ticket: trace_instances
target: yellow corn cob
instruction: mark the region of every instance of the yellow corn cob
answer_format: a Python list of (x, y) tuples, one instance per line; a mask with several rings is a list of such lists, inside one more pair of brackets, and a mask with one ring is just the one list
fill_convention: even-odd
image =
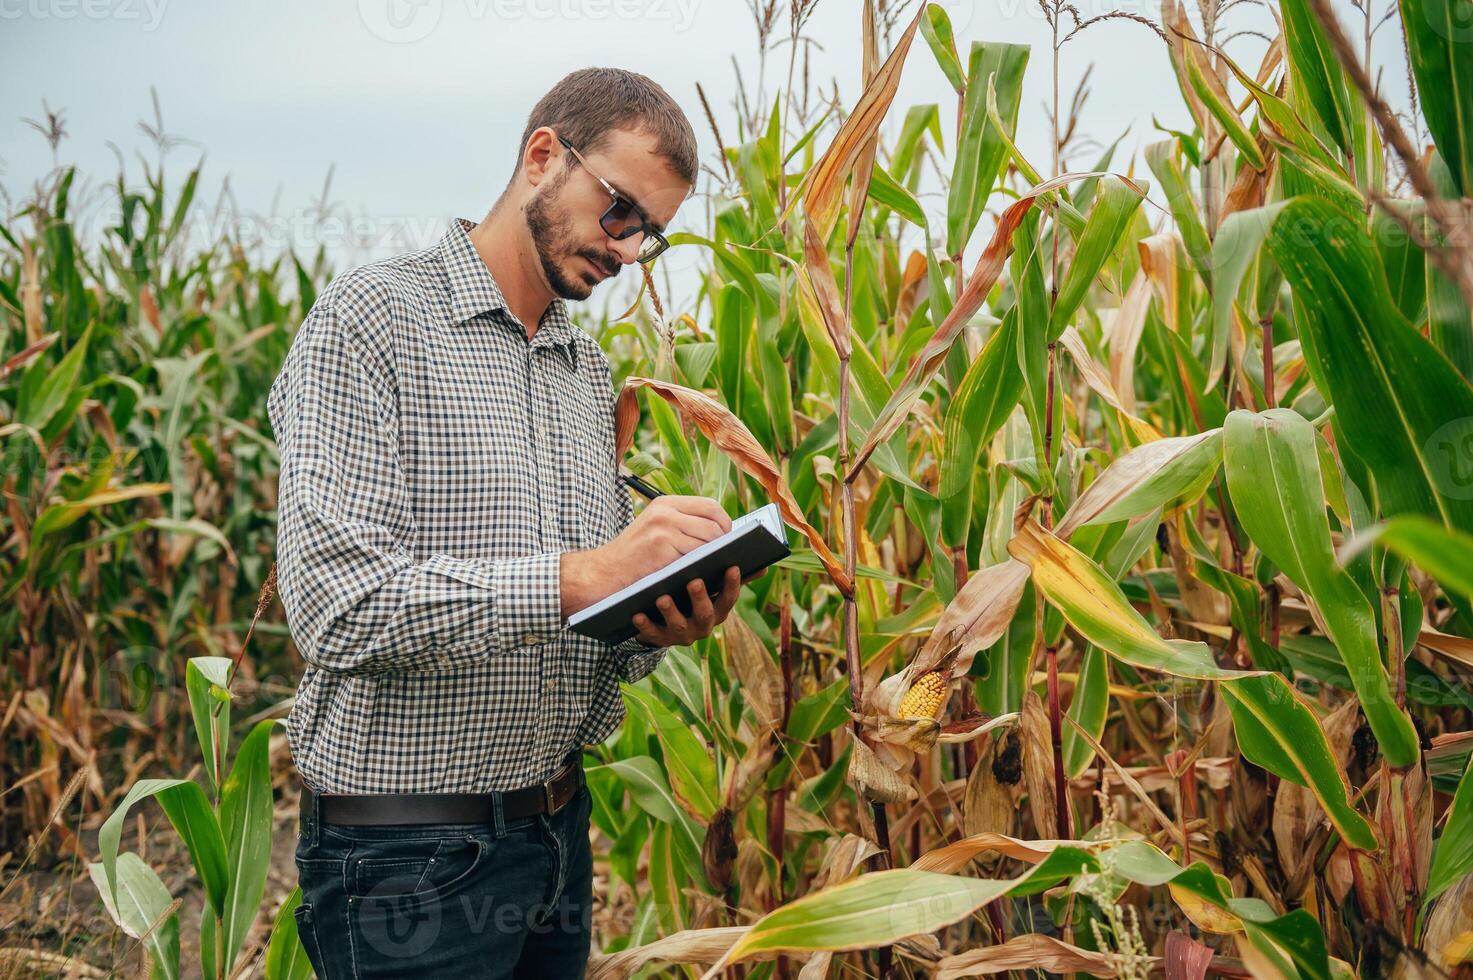
[(948, 679), (940, 671), (930, 671), (917, 680), (910, 688), (902, 699), (898, 711), (898, 716), (902, 718), (933, 718), (937, 717), (946, 699)]

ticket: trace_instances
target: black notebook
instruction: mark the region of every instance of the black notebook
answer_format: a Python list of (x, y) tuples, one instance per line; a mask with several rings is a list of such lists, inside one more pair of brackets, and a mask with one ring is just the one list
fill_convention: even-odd
[(727, 567), (738, 565), (744, 578), (791, 554), (778, 504), (770, 503), (734, 520), (728, 532), (693, 549), (674, 561), (574, 614), (568, 619), (568, 626), (576, 632), (614, 645), (635, 636), (637, 632), (631, 620), (641, 610), (656, 624), (664, 623), (655, 600), (669, 593), (682, 613), (690, 615), (693, 603), (686, 584), (693, 579), (702, 578), (710, 595), (719, 594)]

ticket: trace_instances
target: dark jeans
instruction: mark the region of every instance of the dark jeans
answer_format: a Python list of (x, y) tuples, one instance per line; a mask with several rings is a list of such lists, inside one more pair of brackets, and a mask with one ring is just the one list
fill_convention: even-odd
[(589, 827), (591, 796), (585, 783), (563, 809), (551, 817), (544, 813), (486, 824), (363, 827), (323, 824), (315, 812), (303, 815), (296, 856), (303, 896), (296, 915), (300, 935), (319, 980), (358, 978), (456, 978), (583, 978), (590, 950), (592, 899)]

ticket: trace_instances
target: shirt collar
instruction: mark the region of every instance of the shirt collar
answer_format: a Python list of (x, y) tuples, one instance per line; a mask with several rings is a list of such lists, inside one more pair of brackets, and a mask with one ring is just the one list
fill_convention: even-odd
[[(522, 330), (510, 312), (502, 292), (471, 241), (468, 234), (477, 224), (462, 218), (454, 218), (439, 247), (447, 275), (454, 323), (460, 325), (483, 313), (501, 309), (507, 314), (506, 319), (499, 322), (511, 329)], [(544, 312), (531, 342), (531, 347), (558, 346), (563, 348), (570, 365), (576, 369), (575, 350), (575, 330), (562, 297), (554, 297)]]

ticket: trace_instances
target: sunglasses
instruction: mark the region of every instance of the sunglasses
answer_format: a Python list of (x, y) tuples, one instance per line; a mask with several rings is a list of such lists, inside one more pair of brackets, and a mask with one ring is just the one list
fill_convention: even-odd
[(581, 153), (559, 134), (558, 141), (572, 153), (578, 161), (604, 188), (614, 200), (600, 217), (599, 223), (608, 236), (616, 240), (623, 240), (642, 232), (644, 237), (636, 257), (640, 263), (648, 263), (669, 247), (669, 242), (660, 232), (652, 227), (638, 206), (588, 167)]

